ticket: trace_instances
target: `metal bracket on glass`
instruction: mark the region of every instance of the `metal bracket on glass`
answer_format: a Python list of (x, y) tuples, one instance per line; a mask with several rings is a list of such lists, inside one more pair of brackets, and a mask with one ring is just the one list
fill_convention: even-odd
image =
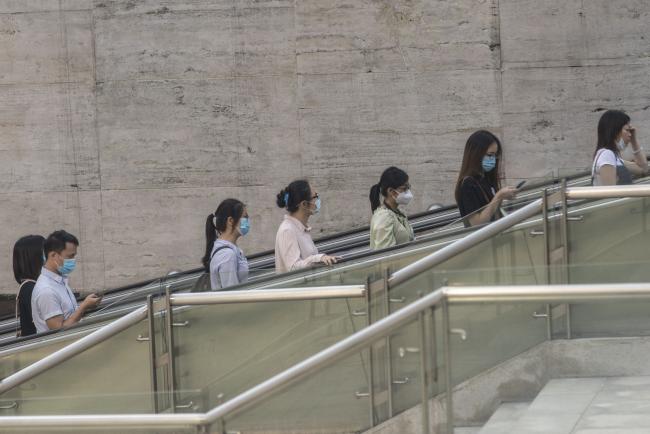
[(584, 215), (580, 215), (580, 216), (571, 217), (567, 217), (567, 221), (581, 222), (584, 221)]
[(172, 323), (173, 327), (187, 327), (190, 323), (187, 319), (186, 321), (179, 323)]
[(406, 299), (405, 297), (401, 297), (397, 298), (391, 298), (388, 300), (392, 303), (403, 303), (407, 300)]
[(391, 382), (396, 385), (401, 385), (409, 383), (410, 380), (409, 377), (405, 377), (401, 379), (395, 379)]
[(355, 396), (357, 399), (369, 397), (370, 395), (370, 393), (368, 392), (364, 392), (356, 391), (355, 394)]
[(530, 236), (532, 237), (541, 236), (545, 235), (545, 231), (543, 230), (531, 230), (529, 233)]
[(5, 405), (0, 405), (0, 410), (5, 410), (14, 409), (18, 407), (18, 403), (15, 401), (14, 401), (9, 404)]
[(193, 401), (188, 402), (190, 403), (180, 405), (176, 405), (175, 408), (178, 409), (188, 409), (194, 407), (194, 405)]
[(463, 341), (467, 340), (467, 334), (466, 330), (459, 328), (451, 328), (449, 332), (451, 333), (449, 334), (456, 334), (460, 335), (461, 340)]
[(136, 341), (141, 342), (146, 342), (150, 341), (150, 337), (144, 336), (143, 337), (140, 333), (136, 338)]
[(542, 313), (534, 312), (532, 316), (534, 318), (540, 319), (543, 318), (549, 318), (549, 315), (546, 313)]
[(367, 315), (367, 311), (363, 309), (352, 310), (352, 316), (365, 316)]
[(416, 347), (399, 347), (398, 352), (400, 358), (404, 358), (407, 354), (415, 354), (420, 353), (420, 348)]

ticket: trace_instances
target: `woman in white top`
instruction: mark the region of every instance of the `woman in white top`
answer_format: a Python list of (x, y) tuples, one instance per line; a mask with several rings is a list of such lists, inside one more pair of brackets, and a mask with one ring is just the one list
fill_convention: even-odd
[(338, 257), (320, 254), (314, 244), (310, 234), (311, 229), (308, 225), (309, 218), (320, 211), (320, 199), (317, 192), (313, 190), (309, 183), (304, 180), (297, 180), (290, 184), (277, 195), (277, 205), (281, 208), (285, 208), (289, 213), (281, 224), (276, 235), (275, 252), (275, 259), (276, 273), (281, 273), (307, 267), (311, 265), (320, 263), (330, 265), (337, 262)]
[(215, 212), (207, 217), (206, 224), (206, 249), (202, 262), (206, 272), (210, 274), (211, 289), (216, 290), (246, 282), (248, 278), (249, 270), (248, 262), (243, 252), (237, 245), (238, 239), (248, 233), (250, 229), (249, 216), (245, 205), (237, 199), (226, 199), (220, 204)]
[(408, 242), (414, 240), (414, 232), (406, 216), (399, 209), (400, 205), (408, 205), (413, 198), (410, 187), (408, 174), (397, 167), (389, 167), (382, 174), (379, 182), (371, 188), (369, 196), (373, 213), (370, 226), (370, 248), (374, 250), (385, 248)]
[[(638, 143), (635, 130), (630, 124), (630, 117), (624, 112), (617, 110), (608, 110), (602, 116), (598, 125), (598, 142), (592, 166), (592, 185), (597, 186), (631, 184), (633, 175), (641, 175), (647, 172), (648, 166), (646, 157)], [(629, 144), (634, 161), (627, 161), (621, 158), (621, 153)]]

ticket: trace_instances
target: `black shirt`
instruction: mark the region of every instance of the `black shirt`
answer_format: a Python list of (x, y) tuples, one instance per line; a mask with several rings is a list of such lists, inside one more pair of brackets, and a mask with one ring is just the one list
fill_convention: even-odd
[(32, 315), (31, 300), (35, 282), (27, 281), (23, 284), (18, 297), (18, 308), (20, 320), (21, 336), (26, 336), (36, 334), (36, 328), (33, 322)]
[[(458, 204), (460, 215), (464, 217), (486, 206), (494, 197), (494, 190), (485, 177), (467, 176), (469, 177), (464, 178), (461, 184)], [(494, 216), (492, 220), (496, 220), (496, 215)]]

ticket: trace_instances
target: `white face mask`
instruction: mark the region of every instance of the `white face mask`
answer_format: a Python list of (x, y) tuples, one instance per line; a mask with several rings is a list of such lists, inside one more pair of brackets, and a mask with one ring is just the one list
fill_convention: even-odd
[(407, 205), (412, 201), (413, 197), (412, 191), (408, 190), (407, 191), (399, 193), (395, 200), (397, 204), (402, 205)]
[(623, 151), (626, 147), (627, 146), (623, 138), (620, 138), (618, 142), (617, 141), (617, 146), (620, 151)]

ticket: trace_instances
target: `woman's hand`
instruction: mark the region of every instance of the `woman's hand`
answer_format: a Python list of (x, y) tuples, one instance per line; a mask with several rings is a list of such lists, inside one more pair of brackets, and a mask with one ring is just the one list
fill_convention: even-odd
[(335, 256), (323, 255), (322, 259), (321, 257), (321, 262), (327, 266), (330, 266), (338, 262), (341, 258), (340, 256)]
[(514, 198), (518, 192), (519, 190), (514, 187), (502, 187), (496, 194), (497, 198), (498, 196), (500, 200), (509, 200)]

